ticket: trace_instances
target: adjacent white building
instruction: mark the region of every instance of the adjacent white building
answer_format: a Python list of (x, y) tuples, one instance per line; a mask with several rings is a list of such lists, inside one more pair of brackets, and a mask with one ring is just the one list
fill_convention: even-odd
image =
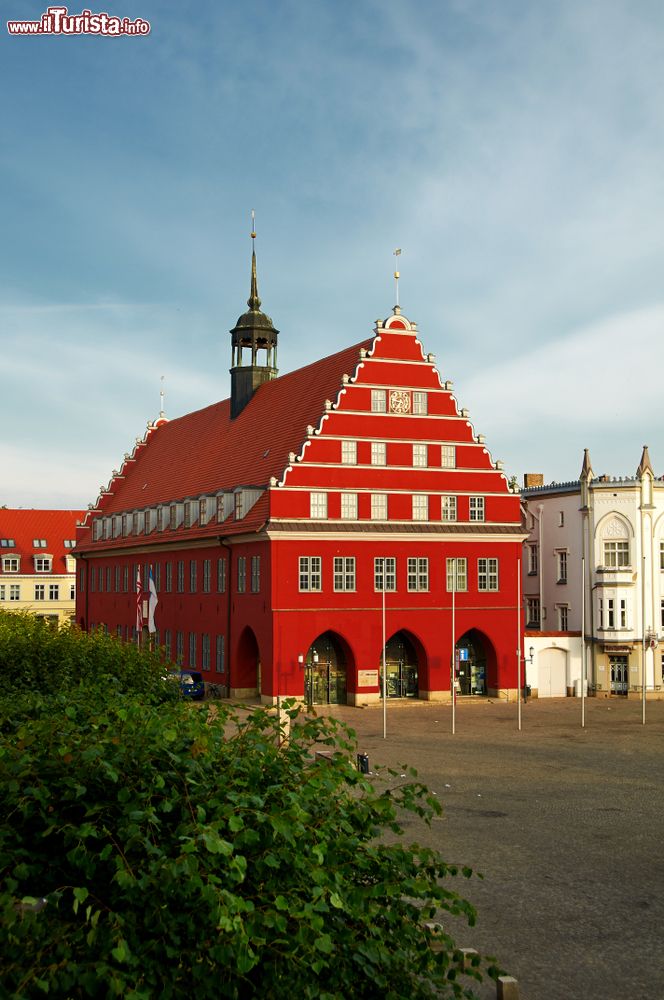
[(595, 477), (587, 449), (578, 482), (544, 484), (541, 476), (526, 475), (522, 492), (528, 537), (524, 545), (522, 582), (526, 633), (524, 642), (526, 682), (537, 696), (579, 695), (584, 675), (589, 694), (641, 697), (645, 662), (646, 697), (664, 697), (664, 480), (655, 478), (646, 446), (634, 478)]

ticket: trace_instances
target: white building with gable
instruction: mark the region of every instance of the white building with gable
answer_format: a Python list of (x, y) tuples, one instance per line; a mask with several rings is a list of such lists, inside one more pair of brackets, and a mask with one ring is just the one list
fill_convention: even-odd
[(647, 698), (664, 697), (664, 479), (655, 477), (646, 445), (634, 478), (595, 477), (587, 449), (578, 482), (543, 484), (543, 476), (526, 475), (522, 492), (528, 537), (524, 545), (522, 581), (525, 615), (525, 675), (534, 696), (580, 695), (584, 673), (589, 695), (642, 697), (644, 669)]

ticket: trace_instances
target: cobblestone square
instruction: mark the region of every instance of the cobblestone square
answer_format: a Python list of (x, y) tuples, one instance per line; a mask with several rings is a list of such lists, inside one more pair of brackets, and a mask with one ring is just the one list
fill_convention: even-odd
[[(457, 704), (455, 734), (451, 734), (451, 707), (428, 703), (387, 703), (387, 740), (383, 739), (382, 706), (360, 710), (336, 706), (329, 713), (349, 723), (358, 735), (359, 749), (369, 755), (370, 766), (409, 764), (439, 798), (445, 812), (429, 827), (415, 818), (407, 822), (406, 837), (437, 847), (448, 861), (469, 864), (485, 878), (458, 881), (458, 888), (478, 909), (477, 927), (454, 927), (459, 945), (496, 956), (502, 966), (519, 981), (521, 1000), (655, 1000), (664, 996), (664, 971), (661, 938), (664, 925), (662, 838), (664, 827), (664, 702), (648, 702), (644, 728), (639, 701), (616, 699), (586, 699), (586, 728), (581, 728), (581, 699), (541, 699), (522, 706), (522, 731), (517, 729), (517, 705), (478, 700)], [(480, 989), (481, 997), (495, 997), (495, 989)]]

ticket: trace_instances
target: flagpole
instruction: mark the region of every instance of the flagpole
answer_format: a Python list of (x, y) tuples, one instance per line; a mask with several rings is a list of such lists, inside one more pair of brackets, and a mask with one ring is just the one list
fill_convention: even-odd
[(582, 600), (581, 615), (581, 653), (582, 657), (581, 672), (581, 704), (582, 708), (581, 719), (582, 728), (585, 728), (585, 700), (586, 678), (585, 632), (585, 555), (582, 558), (582, 577), (581, 596)]
[(456, 574), (457, 569), (456, 562), (456, 556), (452, 560), (452, 654), (451, 677), (452, 711), (452, 734), (455, 735), (456, 685), (456, 667), (455, 614)]
[(517, 638), (518, 642), (517, 651), (517, 692), (518, 714), (518, 729), (520, 732), (522, 728), (521, 703), (521, 651), (522, 647), (521, 630), (521, 560), (517, 559), (517, 581), (518, 585), (517, 596)]
[(385, 597), (386, 585), (386, 560), (383, 556), (382, 565), (383, 572), (382, 576), (382, 650), (383, 654), (382, 658), (383, 704), (383, 739), (386, 739), (386, 729), (387, 713), (386, 715), (387, 699), (386, 670), (386, 601)]

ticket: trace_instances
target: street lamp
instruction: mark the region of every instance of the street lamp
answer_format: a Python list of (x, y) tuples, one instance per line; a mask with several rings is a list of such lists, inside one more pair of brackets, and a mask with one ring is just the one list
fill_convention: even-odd
[(527, 695), (528, 689), (526, 671), (526, 663), (530, 663), (532, 667), (535, 652), (534, 647), (531, 645), (529, 649), (529, 656), (526, 658), (525, 653), (523, 658), (524, 666), (523, 691), (523, 697), (524, 703), (527, 703)]

